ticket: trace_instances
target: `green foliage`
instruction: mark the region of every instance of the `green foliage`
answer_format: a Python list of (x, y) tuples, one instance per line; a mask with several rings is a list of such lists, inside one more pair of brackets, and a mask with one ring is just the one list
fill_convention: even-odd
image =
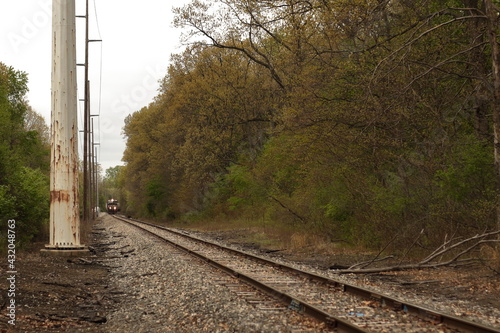
[(233, 214), (243, 215), (244, 211), (257, 208), (266, 198), (266, 188), (258, 185), (249, 167), (241, 164), (233, 164), (227, 168), (227, 173), (223, 174), (220, 179), (211, 185), (210, 189), (205, 196), (205, 206), (207, 211), (212, 211), (211, 213), (216, 215), (224, 211)]
[[(21, 248), (31, 242), (35, 236), (39, 234), (48, 224), (49, 210), (49, 186), (48, 177), (39, 170), (35, 170), (27, 167), (21, 167), (12, 175), (9, 186), (0, 186), (0, 220), (5, 221), (12, 219), (16, 220), (17, 245)], [(5, 223), (0, 231), (5, 232)], [(4, 237), (0, 243), (6, 238)]]
[[(49, 167), (49, 149), (48, 144), (43, 138), (43, 133), (31, 128), (27, 129), (27, 113), (34, 114), (24, 98), (27, 91), (27, 74), (17, 71), (0, 63), (0, 221), (16, 220), (16, 227), (17, 239), (19, 248), (30, 243), (42, 230), (47, 225), (49, 214), (49, 179), (48, 175)], [(6, 223), (2, 222), (0, 226), (0, 249), (4, 250)]]
[[(30, 243), (34, 237), (40, 233), (48, 224), (49, 210), (49, 188), (48, 177), (39, 170), (35, 170), (27, 167), (20, 167), (11, 177), (10, 185), (0, 187), (0, 218), (4, 221), (11, 219), (16, 219), (16, 226), (17, 240), (19, 249)], [(3, 227), (1, 231), (6, 231)]]
[(19, 171), (16, 175), (16, 180), (13, 186), (16, 197), (16, 209), (18, 213), (16, 217), (18, 221), (18, 227), (21, 243), (30, 241), (33, 236), (37, 235), (48, 222), (49, 210), (49, 183), (48, 179), (40, 170), (36, 170), (26, 167), (21, 167)]
[(148, 215), (154, 217), (158, 212), (162, 210), (158, 205), (160, 201), (164, 194), (164, 189), (162, 184), (159, 178), (156, 178), (149, 181), (146, 185), (146, 199), (145, 208)]
[(10, 193), (9, 186), (4, 185), (0, 185), (0, 212), (2, 212), (1, 216), (3, 221), (7, 216), (7, 218), (12, 217), (18, 215), (16, 214), (15, 203), (15, 197), (13, 197)]
[(230, 210), (236, 210), (240, 206), (248, 204), (254, 193), (252, 193), (252, 181), (251, 176), (247, 167), (242, 166), (238, 165), (234, 165), (230, 167), (229, 166), (227, 175), (225, 175), (224, 180), (226, 187), (226, 192), (232, 194), (227, 200)]
[(466, 201), (483, 196), (483, 195), (494, 191), (493, 181), (494, 177), (492, 166), (494, 162), (491, 146), (487, 146), (472, 137), (462, 145), (455, 148), (451, 157), (449, 166), (442, 170), (436, 171), (436, 181), (441, 191), (442, 195), (458, 201)]
[(408, 209), (408, 206), (412, 204), (412, 197), (405, 194), (405, 188), (404, 180), (395, 173), (393, 172), (387, 172), (384, 178), (384, 182), (382, 183), (374, 184), (370, 189), (373, 194), (374, 206), (384, 211), (393, 215), (400, 216)]
[(348, 220), (352, 213), (348, 206), (348, 202), (341, 197), (337, 196), (324, 206), (325, 211), (324, 213), (325, 217), (334, 220), (332, 221), (345, 222)]
[(435, 181), (438, 187), (436, 197), (438, 204), (433, 205), (436, 209), (435, 215), (441, 218), (452, 220), (456, 223), (479, 231), (489, 226), (489, 221), (493, 220), (495, 215), (496, 196), (495, 177), (493, 166), (492, 146), (485, 145), (471, 136), (462, 146), (458, 146), (451, 156), (449, 165), (445, 168), (436, 172)]
[[(176, 215), (202, 209), (211, 184), (233, 163), (239, 159), (238, 154), (242, 153), (252, 158), (260, 148), (265, 137), (265, 132), (270, 126), (274, 92), (267, 79), (260, 76), (255, 66), (248, 63), (244, 57), (233, 51), (218, 50), (196, 46), (173, 58), (174, 63), (163, 83), (162, 91), (156, 100), (147, 107), (127, 118), (124, 132), (128, 141), (123, 160), (127, 163), (125, 169), (127, 191), (134, 194), (133, 210), (145, 214), (158, 214), (166, 209)], [(162, 190), (155, 199), (155, 204), (149, 201), (151, 184)]]

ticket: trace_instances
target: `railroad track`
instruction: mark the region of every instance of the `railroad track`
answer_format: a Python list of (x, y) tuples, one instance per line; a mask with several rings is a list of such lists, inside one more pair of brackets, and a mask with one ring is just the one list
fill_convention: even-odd
[(432, 310), (359, 287), (340, 282), (323, 276), (301, 270), (257, 256), (194, 237), (184, 232), (141, 221), (114, 216), (116, 219), (132, 225), (158, 238), (203, 260), (282, 302), (289, 308), (313, 317), (325, 323), (340, 332), (453, 332), (500, 333), (498, 329)]

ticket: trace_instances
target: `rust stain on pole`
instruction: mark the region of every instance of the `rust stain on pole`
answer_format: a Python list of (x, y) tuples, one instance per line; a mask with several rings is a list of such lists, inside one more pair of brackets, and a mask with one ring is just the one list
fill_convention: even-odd
[(68, 202), (69, 204), (71, 197), (69, 193), (64, 191), (51, 191), (50, 193), (50, 197), (51, 203), (56, 201), (60, 203), (63, 202)]

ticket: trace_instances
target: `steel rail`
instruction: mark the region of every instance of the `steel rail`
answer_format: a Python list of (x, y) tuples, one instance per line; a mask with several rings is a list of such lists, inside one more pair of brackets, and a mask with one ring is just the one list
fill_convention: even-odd
[[(500, 333), (499, 329), (447, 314), (395, 298), (378, 293), (368, 289), (344, 283), (324, 276), (298, 269), (288, 265), (222, 245), (170, 228), (134, 219), (128, 219), (134, 222), (143, 224), (169, 232), (186, 238), (195, 240), (207, 245), (217, 247), (236, 254), (266, 263), (271, 264), (282, 269), (305, 276), (310, 279), (329, 284), (336, 287), (341, 287), (343, 291), (366, 299), (377, 301), (384, 306), (414, 314), (422, 318), (430, 319), (437, 323), (441, 323), (450, 328), (458, 329), (465, 332), (476, 333)], [(325, 322), (331, 326), (337, 328), (343, 332), (367, 332), (356, 326), (350, 329), (353, 325), (340, 318), (337, 318), (297, 298), (278, 291), (267, 285), (221, 264), (198, 253), (168, 240), (148, 230), (129, 222), (128, 220), (120, 217), (114, 216), (114, 217), (144, 230), (151, 234), (156, 236), (187, 252), (204, 260), (226, 272), (237, 277), (287, 304), (292, 304), (303, 310), (303, 312)], [(350, 326), (343, 327), (344, 322)]]
[[(226, 266), (199, 253), (190, 249), (165, 238), (149, 230), (130, 222), (121, 217), (113, 216), (117, 219), (129, 224), (171, 245), (192, 255), (234, 277), (248, 284), (288, 306), (293, 306), (298, 312), (303, 313), (323, 322), (329, 327), (337, 329), (339, 332), (352, 333), (370, 333), (370, 332), (347, 321), (336, 317), (314, 306), (307, 303), (300, 299), (275, 289), (267, 284), (257, 280), (243, 273)], [(134, 220), (134, 222), (149, 224), (144, 222)], [(148, 225), (155, 226), (153, 223)]]

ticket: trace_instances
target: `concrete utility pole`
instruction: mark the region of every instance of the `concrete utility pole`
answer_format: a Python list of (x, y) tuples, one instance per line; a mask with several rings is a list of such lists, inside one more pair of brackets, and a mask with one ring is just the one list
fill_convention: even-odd
[(80, 243), (79, 197), (78, 188), (78, 150), (77, 141), (78, 137), (77, 120), (77, 92), (76, 65), (75, 0), (53, 0), (52, 15), (52, 77), (51, 152), (50, 193), (50, 244), (46, 246), (46, 250), (74, 250), (85, 249)]

